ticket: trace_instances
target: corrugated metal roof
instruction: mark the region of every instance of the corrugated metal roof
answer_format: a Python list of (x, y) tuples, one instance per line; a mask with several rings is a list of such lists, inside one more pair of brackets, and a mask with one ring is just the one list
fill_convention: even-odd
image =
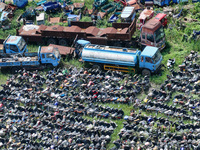
[(99, 33), (100, 29), (94, 26), (91, 26), (89, 27), (85, 30), (86, 34), (90, 34), (94, 36), (95, 36)]
[(61, 55), (65, 55), (72, 54), (75, 49), (75, 48), (64, 46), (57, 45), (51, 44), (48, 46), (55, 48), (57, 48), (59, 52)]
[(63, 27), (59, 25), (54, 25), (52, 26), (46, 26), (48, 27), (44, 30), (47, 31), (63, 31), (64, 27)]
[(103, 29), (100, 35), (101, 36), (103, 36), (108, 33), (116, 33), (117, 31), (118, 30), (112, 27), (108, 27), (108, 28)]
[(80, 27), (76, 26), (73, 26), (69, 27), (65, 27), (63, 31), (66, 32), (81, 32), (82, 29)]
[(121, 18), (127, 18), (131, 16), (131, 14), (133, 14), (135, 10), (134, 11), (134, 7), (130, 6), (126, 6), (123, 10), (121, 14)]

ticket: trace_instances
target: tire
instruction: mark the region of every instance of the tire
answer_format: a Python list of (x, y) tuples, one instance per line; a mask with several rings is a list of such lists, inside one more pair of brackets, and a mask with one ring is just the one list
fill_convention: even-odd
[(54, 68), (52, 64), (47, 64), (46, 67), (48, 69), (53, 69)]
[(145, 76), (151, 76), (151, 74), (150, 70), (146, 69), (143, 69), (142, 71), (142, 75)]
[(17, 68), (13, 67), (10, 69), (11, 74), (16, 74), (17, 72)]
[(101, 70), (101, 66), (98, 64), (94, 64), (92, 67), (92, 69), (97, 69)]
[(57, 42), (55, 39), (51, 38), (47, 41), (47, 45), (52, 44), (56, 44)]
[(60, 39), (59, 41), (59, 45), (66, 46), (67, 46), (67, 41), (64, 39)]

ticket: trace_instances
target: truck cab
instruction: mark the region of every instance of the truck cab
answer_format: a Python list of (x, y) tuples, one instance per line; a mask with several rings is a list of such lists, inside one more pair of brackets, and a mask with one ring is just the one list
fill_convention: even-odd
[(155, 17), (155, 19), (159, 20), (163, 26), (164, 28), (167, 24), (167, 15), (163, 13), (158, 13)]
[(140, 29), (141, 29), (142, 26), (150, 19), (154, 16), (154, 11), (148, 7), (141, 12), (139, 17), (137, 21), (137, 28)]
[(4, 52), (5, 53), (18, 53), (23, 54), (23, 53), (28, 51), (27, 49), (27, 45), (23, 38), (20, 36), (8, 36), (6, 40), (3, 42)]
[(153, 0), (154, 5), (162, 6), (166, 5), (169, 6), (169, 4), (171, 0)]
[(154, 18), (150, 20), (141, 28), (140, 43), (143, 46), (141, 47), (147, 46), (151, 46), (158, 47), (160, 51), (161, 50), (164, 49), (165, 45), (165, 35), (163, 27), (160, 21)]
[(75, 45), (74, 48), (75, 46), (74, 57), (80, 57), (82, 50), (83, 49), (85, 45), (90, 44), (91, 44), (89, 41), (85, 40), (78, 40)]
[(142, 74), (145, 75), (151, 76), (150, 75), (152, 74), (150, 73), (158, 72), (160, 70), (161, 66), (162, 59), (163, 59), (161, 54), (158, 48), (149, 46), (146, 46), (145, 49), (144, 49), (139, 57), (139, 66), (142, 70)]
[(50, 66), (54, 66), (54, 67), (58, 66), (58, 65), (60, 62), (61, 57), (59, 52), (57, 48), (54, 48), (53, 46), (50, 46), (46, 47), (39, 47), (39, 51), (38, 51), (41, 61), (42, 64), (46, 64), (48, 67), (48, 65)]

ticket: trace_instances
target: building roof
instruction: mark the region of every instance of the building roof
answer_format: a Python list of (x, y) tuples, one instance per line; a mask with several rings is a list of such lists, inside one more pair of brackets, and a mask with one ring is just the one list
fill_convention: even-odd
[(141, 56), (152, 56), (150, 57), (154, 56), (158, 49), (157, 47), (148, 46), (147, 45), (143, 51), (142, 50)]
[(155, 19), (158, 19), (159, 21), (163, 19), (166, 15), (167, 14), (162, 13), (158, 13), (155, 17)]
[(12, 44), (15, 45), (20, 41), (21, 37), (19, 36), (10, 36), (7, 41), (6, 43), (8, 44)]

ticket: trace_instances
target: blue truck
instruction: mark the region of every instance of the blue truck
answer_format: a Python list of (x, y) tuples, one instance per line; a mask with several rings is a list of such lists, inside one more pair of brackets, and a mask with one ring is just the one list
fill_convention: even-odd
[(146, 75), (150, 76), (153, 73), (155, 73), (159, 71), (161, 67), (162, 57), (162, 56), (158, 48), (154, 47), (148, 46), (141, 52), (140, 50), (128, 48), (117, 47), (98, 45), (88, 44), (83, 48), (81, 57), (82, 61), (91, 63), (93, 64), (93, 68), (104, 68), (104, 70), (116, 70), (124, 72), (134, 71), (135, 73), (135, 68), (139, 68), (141, 71), (142, 75)]
[(144, 3), (148, 3), (151, 2), (151, 4), (157, 5), (162, 7), (166, 5), (169, 6), (171, 2), (173, 3), (177, 3), (184, 2), (182, 3), (187, 2), (189, 1), (187, 0), (141, 0), (140, 2), (144, 4)]
[(22, 55), (26, 52), (28, 52), (27, 45), (23, 38), (20, 36), (10, 36), (10, 35), (3, 41), (2, 39), (2, 44), (0, 44), (0, 58), (3, 57), (7, 57), (12, 55), (10, 54), (15, 54), (17, 53)]
[(26, 7), (24, 6), (28, 4), (28, 0), (13, 0), (14, 5), (15, 5), (19, 8), (21, 8)]
[(16, 55), (12, 55), (9, 57), (4, 57), (0, 58), (0, 65), (1, 69), (8, 69), (13, 73), (18, 70), (23, 69), (35, 69), (39, 70), (47, 68), (57, 67), (59, 65), (61, 57), (59, 52), (58, 49), (56, 49), (52, 47), (39, 47), (38, 50), (38, 52), (26, 53), (25, 52), (23, 56)]

